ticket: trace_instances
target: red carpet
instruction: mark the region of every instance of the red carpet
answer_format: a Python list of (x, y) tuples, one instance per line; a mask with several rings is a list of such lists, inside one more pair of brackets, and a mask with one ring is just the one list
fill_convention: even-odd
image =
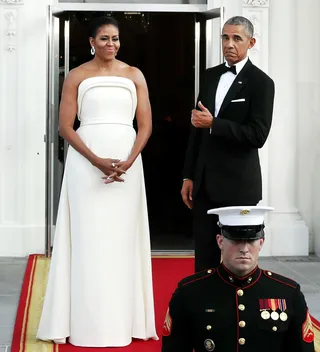
[(96, 352), (96, 350), (110, 352), (160, 352), (161, 346), (161, 338), (165, 316), (171, 296), (176, 287), (178, 281), (184, 277), (193, 273), (194, 261), (192, 258), (152, 258), (153, 267), (154, 289), (157, 333), (160, 339), (157, 342), (152, 340), (148, 341), (134, 340), (130, 346), (121, 348), (85, 348), (75, 347), (71, 345), (56, 345), (35, 340), (37, 328), (39, 322), (41, 311), (43, 293), (44, 295), (49, 264), (49, 260), (41, 256), (30, 256), (27, 267), (22, 289), (16, 320), (12, 344), (11, 352), (70, 352), (81, 351)]
[[(145, 341), (135, 340), (130, 346), (122, 348), (85, 348), (75, 347), (71, 345), (56, 345), (39, 341), (35, 339), (41, 313), (43, 297), (45, 293), (46, 283), (50, 260), (41, 256), (33, 256), (29, 257), (18, 309), (12, 343), (11, 352), (68, 352), (83, 351), (94, 352), (98, 351), (113, 352), (160, 352), (161, 346), (161, 339), (158, 341)], [(164, 320), (169, 301), (178, 281), (193, 272), (194, 259), (190, 258), (153, 258), (153, 269), (156, 321), (158, 336), (161, 338)], [(311, 317), (315, 335), (315, 351), (320, 352), (320, 324), (315, 318)]]

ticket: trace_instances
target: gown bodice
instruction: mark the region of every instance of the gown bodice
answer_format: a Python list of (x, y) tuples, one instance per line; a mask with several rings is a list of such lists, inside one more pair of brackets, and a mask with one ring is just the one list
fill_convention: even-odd
[(78, 118), (80, 121), (82, 126), (92, 124), (122, 124), (132, 126), (132, 122), (134, 118), (137, 104), (136, 88), (134, 82), (127, 78), (115, 76), (98, 76), (88, 78), (81, 82), (78, 88)]

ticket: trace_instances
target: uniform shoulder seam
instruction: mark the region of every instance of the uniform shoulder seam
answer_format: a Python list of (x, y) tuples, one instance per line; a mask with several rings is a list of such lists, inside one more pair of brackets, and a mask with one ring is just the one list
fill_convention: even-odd
[(263, 270), (264, 276), (267, 277), (267, 278), (285, 285), (292, 288), (296, 289), (298, 285), (295, 281), (287, 277), (273, 272), (269, 270)]
[(191, 284), (195, 282), (209, 277), (213, 275), (216, 271), (216, 269), (212, 268), (213, 269), (208, 269), (195, 274), (184, 279), (180, 282), (181, 286), (185, 286)]

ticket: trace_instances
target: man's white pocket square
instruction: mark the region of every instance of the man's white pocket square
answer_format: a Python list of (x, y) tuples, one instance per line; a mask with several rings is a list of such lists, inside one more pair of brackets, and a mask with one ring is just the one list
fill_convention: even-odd
[(245, 98), (240, 98), (242, 99), (237, 99), (230, 101), (233, 102), (244, 102), (245, 100)]

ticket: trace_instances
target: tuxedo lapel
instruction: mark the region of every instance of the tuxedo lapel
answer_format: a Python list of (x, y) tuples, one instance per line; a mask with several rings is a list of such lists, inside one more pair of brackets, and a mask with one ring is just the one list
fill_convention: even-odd
[(220, 117), (221, 114), (230, 103), (239, 91), (244, 87), (247, 82), (248, 78), (247, 77), (247, 72), (252, 66), (250, 59), (246, 64), (237, 76), (232, 84), (225, 97), (222, 104), (217, 117)]

